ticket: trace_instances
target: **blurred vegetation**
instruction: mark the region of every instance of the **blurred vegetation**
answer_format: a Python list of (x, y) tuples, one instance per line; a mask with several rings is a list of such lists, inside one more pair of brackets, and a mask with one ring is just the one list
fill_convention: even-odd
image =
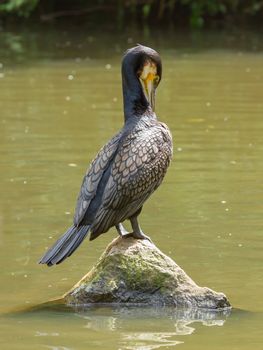
[(211, 23), (236, 23), (246, 21), (253, 21), (257, 20), (262, 22), (263, 16), (263, 0), (62, 0), (0, 0), (0, 17), (4, 22), (14, 18), (24, 20), (35, 19), (33, 20), (49, 21), (65, 17), (79, 17), (112, 22), (119, 26), (131, 21), (141, 22), (151, 24), (151, 23), (183, 25), (196, 28), (200, 28)]

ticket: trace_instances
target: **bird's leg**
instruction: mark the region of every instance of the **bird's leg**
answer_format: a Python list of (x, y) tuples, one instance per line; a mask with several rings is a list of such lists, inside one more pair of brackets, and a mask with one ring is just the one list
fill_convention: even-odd
[(133, 216), (135, 217), (131, 217), (130, 220), (133, 231), (131, 234), (135, 239), (146, 239), (152, 242), (152, 240), (148, 236), (144, 234), (139, 225), (138, 221), (137, 216)]
[(128, 234), (129, 235), (128, 231), (126, 231), (126, 230), (122, 224), (120, 223), (115, 226), (119, 235), (123, 238), (125, 235), (125, 238)]

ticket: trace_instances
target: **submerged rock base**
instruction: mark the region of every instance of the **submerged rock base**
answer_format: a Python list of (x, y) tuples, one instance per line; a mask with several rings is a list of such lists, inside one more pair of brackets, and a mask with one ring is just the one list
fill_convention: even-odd
[(170, 258), (164, 254), (152, 243), (147, 240), (138, 240), (131, 238), (124, 239), (116, 238), (106, 249), (97, 263), (88, 274), (81, 279), (70, 291), (63, 296), (64, 302), (69, 305), (81, 305), (93, 303), (116, 303), (120, 304), (125, 303), (152, 305), (161, 305), (187, 308), (192, 307), (210, 309), (216, 309), (229, 308), (230, 304), (225, 295), (214, 291), (206, 287), (200, 287)]

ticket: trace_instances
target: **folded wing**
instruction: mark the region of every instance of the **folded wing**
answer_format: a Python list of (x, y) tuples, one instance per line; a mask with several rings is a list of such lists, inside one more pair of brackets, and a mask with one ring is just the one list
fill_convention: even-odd
[(96, 196), (98, 189), (100, 183), (104, 174), (108, 170), (115, 155), (118, 147), (119, 141), (122, 135), (122, 132), (120, 132), (109, 141), (100, 151), (90, 165), (89, 169), (84, 177), (78, 198), (75, 211), (74, 222), (74, 226), (79, 226), (82, 222), (85, 216), (86, 221), (92, 220), (92, 214), (89, 209), (92, 201)]
[(100, 234), (107, 231), (110, 227), (130, 217), (138, 211), (146, 200), (160, 184), (164, 176), (169, 165), (172, 154), (172, 142), (170, 133), (164, 124), (158, 123), (155, 127), (145, 131), (145, 129), (140, 133), (137, 129), (135, 133), (130, 133), (122, 143), (112, 162), (109, 178), (105, 187), (100, 207), (98, 209), (91, 227), (91, 240), (95, 238)]

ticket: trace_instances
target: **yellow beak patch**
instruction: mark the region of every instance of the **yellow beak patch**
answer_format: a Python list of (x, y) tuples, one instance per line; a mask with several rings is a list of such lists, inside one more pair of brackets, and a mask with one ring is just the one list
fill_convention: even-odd
[(157, 69), (156, 65), (152, 62), (151, 61), (147, 61), (144, 65), (142, 70), (139, 76), (139, 79), (141, 83), (144, 94), (146, 98), (151, 106), (151, 107), (154, 112), (154, 104), (155, 86), (154, 81), (158, 78), (157, 73)]
[(155, 77), (157, 72), (157, 68), (155, 64), (152, 62), (147, 61), (143, 67), (143, 69), (140, 75), (140, 79), (142, 79), (144, 81), (150, 81), (154, 80)]

